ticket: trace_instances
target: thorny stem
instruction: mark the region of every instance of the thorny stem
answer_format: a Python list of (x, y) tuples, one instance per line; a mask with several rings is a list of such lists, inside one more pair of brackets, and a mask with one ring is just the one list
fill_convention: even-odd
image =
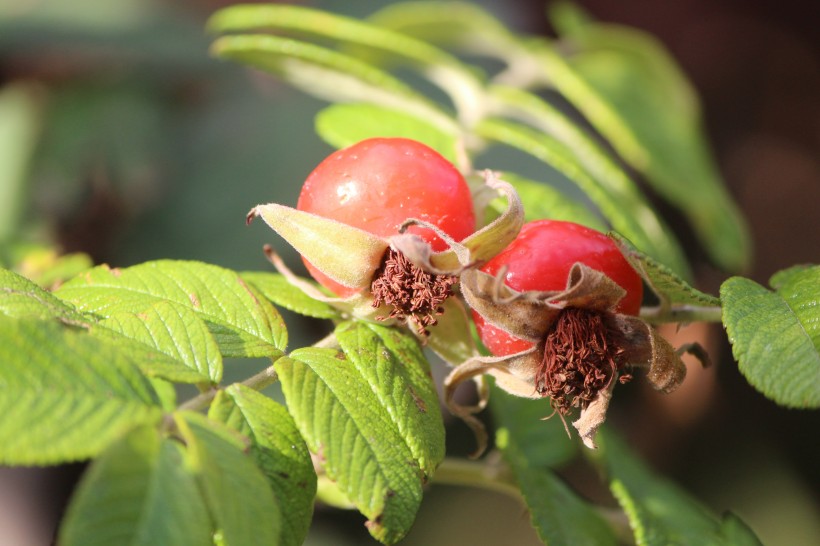
[[(274, 383), (278, 380), (278, 375), (275, 369), (275, 364), (281, 357), (286, 356), (284, 353), (271, 358), (272, 364), (263, 370), (241, 382), (242, 385), (249, 387), (255, 390), (259, 391)], [(179, 406), (177, 410), (185, 410), (198, 411), (206, 408), (213, 400), (220, 389), (216, 387), (212, 388), (188, 400)], [(337, 346), (336, 336), (332, 333), (327, 336), (313, 345), (313, 347), (326, 348)]]
[[(437, 469), (431, 481), (435, 484), (475, 487), (504, 494), (510, 498), (526, 506), (525, 499), (508, 466), (501, 460), (498, 452), (493, 452), (483, 461), (476, 461), (446, 457)], [(626, 544), (633, 543), (634, 539), (625, 513), (619, 509), (600, 506), (593, 506), (594, 510), (610, 525), (621, 543)]]
[(642, 307), (640, 314), (640, 318), (651, 324), (674, 323), (711, 322), (721, 322), (722, 318), (722, 310), (720, 306), (702, 306), (682, 305), (667, 308), (659, 307)]

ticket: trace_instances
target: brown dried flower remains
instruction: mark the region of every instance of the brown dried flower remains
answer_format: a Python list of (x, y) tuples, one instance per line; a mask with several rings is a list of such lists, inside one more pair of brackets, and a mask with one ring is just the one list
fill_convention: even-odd
[[(542, 360), (535, 377), (536, 391), (542, 396), (549, 396), (553, 408), (562, 416), (567, 415), (573, 407), (586, 408), (595, 399), (599, 392), (607, 388), (625, 365), (623, 336), (609, 313), (570, 307), (561, 311), (546, 338)], [(623, 374), (622, 380), (631, 376)]]
[(424, 336), (428, 335), (427, 327), (435, 325), (437, 321), (436, 316), (443, 312), (442, 303), (453, 294), (452, 287), (457, 281), (457, 277), (448, 275), (439, 275), (426, 272), (408, 260), (406, 256), (392, 248), (388, 248), (381, 265), (377, 271), (371, 284), (371, 290), (373, 297), (373, 307), (378, 307), (383, 304), (392, 307), (390, 314), (380, 319), (395, 318), (402, 322), (412, 317), (417, 324), (419, 335)]

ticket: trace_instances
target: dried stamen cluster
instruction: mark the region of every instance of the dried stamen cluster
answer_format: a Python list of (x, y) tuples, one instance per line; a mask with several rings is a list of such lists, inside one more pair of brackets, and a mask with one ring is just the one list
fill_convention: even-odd
[(377, 271), (371, 284), (371, 290), (373, 297), (373, 308), (385, 304), (392, 307), (390, 315), (381, 319), (395, 318), (402, 322), (413, 316), (418, 326), (418, 333), (423, 336), (429, 334), (426, 328), (437, 323), (436, 316), (443, 312), (441, 305), (452, 293), (452, 286), (458, 279), (454, 276), (427, 273), (412, 263), (401, 253), (389, 247), (381, 266)]
[(586, 408), (602, 390), (606, 389), (624, 365), (622, 335), (608, 314), (580, 308), (567, 308), (561, 312), (546, 339), (542, 362), (536, 376), (535, 387), (540, 395), (550, 397), (553, 408), (562, 416), (570, 412), (572, 407)]

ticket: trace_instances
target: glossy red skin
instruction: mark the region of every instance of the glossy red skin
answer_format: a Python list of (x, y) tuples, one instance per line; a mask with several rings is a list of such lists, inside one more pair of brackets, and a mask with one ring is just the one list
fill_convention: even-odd
[[(505, 264), (508, 268), (505, 278), (506, 284), (517, 291), (532, 290), (550, 291), (566, 289), (567, 277), (573, 264), (580, 262), (605, 274), (628, 292), (616, 308), (616, 312), (633, 315), (639, 314), (643, 292), (642, 280), (635, 270), (631, 267), (613, 241), (603, 234), (591, 229), (571, 222), (540, 220), (525, 224), (516, 239), (506, 248), (480, 269), (494, 276)], [(484, 321), (481, 316), (473, 311), (473, 316), (480, 338), (492, 354), (499, 356), (514, 354), (532, 348), (532, 343), (516, 338)]]
[[(452, 164), (430, 147), (413, 140), (401, 138), (375, 138), (365, 140), (330, 155), (318, 165), (305, 181), (296, 208), (354, 226), (382, 237), (398, 234), (400, 225), (409, 218), (416, 218), (438, 226), (445, 233), (459, 241), (474, 232), (476, 226), (470, 191), (464, 178)], [(336, 283), (303, 259), (311, 275), (320, 283), (341, 297), (352, 295), (356, 290)], [(446, 244), (432, 230), (412, 227), (407, 231), (417, 234), (430, 243), (435, 251), (445, 250)]]

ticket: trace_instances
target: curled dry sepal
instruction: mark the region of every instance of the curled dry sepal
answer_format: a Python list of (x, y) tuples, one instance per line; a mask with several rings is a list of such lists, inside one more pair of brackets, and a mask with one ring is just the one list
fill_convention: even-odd
[(487, 389), (481, 389), (479, 405), (462, 407), (454, 399), (455, 390), (462, 382), (488, 374), (495, 378), (497, 386), (514, 395), (530, 398), (548, 397), (554, 410), (562, 419), (575, 407), (580, 407), (580, 416), (573, 423), (586, 447), (595, 448), (595, 434), (604, 421), (615, 383), (631, 380), (631, 368), (647, 369), (647, 378), (655, 388), (667, 393), (672, 391), (684, 380), (686, 369), (675, 349), (650, 326), (638, 317), (616, 313), (615, 308), (626, 292), (604, 274), (581, 263), (576, 263), (571, 267), (565, 290), (517, 292), (503, 283), (504, 272), (494, 277), (478, 270), (466, 270), (461, 276), (461, 289), (467, 303), (489, 323), (516, 337), (535, 343), (532, 348), (509, 356), (473, 357), (456, 367), (445, 380), (445, 398), (449, 409), (467, 422), (476, 434), (479, 454), (486, 448), (486, 430), (474, 414), (486, 405)]
[[(505, 213), (461, 241), (455, 241), (436, 226), (413, 218), (408, 218), (396, 235), (381, 237), (355, 227), (311, 213), (274, 203), (256, 206), (247, 214), (248, 222), (258, 215), (317, 269), (337, 283), (356, 290), (354, 294), (345, 298), (327, 296), (311, 283), (293, 274), (275, 254), (268, 253), (274, 266), (293, 284), (315, 299), (327, 302), (353, 317), (388, 322), (406, 322), (431, 348), (453, 364), (456, 353), (465, 357), (475, 353), (464, 308), (458, 298), (450, 298), (459, 275), (464, 271), (489, 259), (511, 242), (517, 235), (524, 221), (523, 206), (513, 187), (486, 170), (482, 192), (489, 190), (506, 197), (508, 204)], [(413, 224), (433, 230), (449, 246), (445, 251), (434, 252), (429, 243), (417, 235), (404, 231)], [(430, 326), (447, 332), (447, 336), (428, 336)], [(454, 346), (470, 347), (465, 350), (453, 351)]]

